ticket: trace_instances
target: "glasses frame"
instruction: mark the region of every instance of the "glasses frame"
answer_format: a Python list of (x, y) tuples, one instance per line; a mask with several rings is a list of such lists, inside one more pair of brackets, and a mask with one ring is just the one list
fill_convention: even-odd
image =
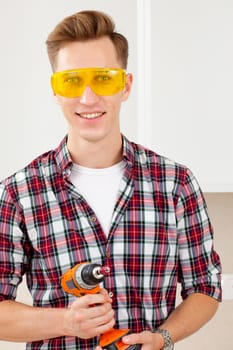
[(63, 71), (59, 71), (52, 74), (51, 79), (51, 85), (54, 93), (64, 97), (71, 98), (80, 97), (84, 92), (87, 86), (90, 86), (94, 93), (101, 96), (106, 96), (113, 95), (123, 90), (125, 86), (126, 82), (126, 70), (119, 68), (107, 68), (103, 67), (99, 68), (88, 68), (72, 69)]

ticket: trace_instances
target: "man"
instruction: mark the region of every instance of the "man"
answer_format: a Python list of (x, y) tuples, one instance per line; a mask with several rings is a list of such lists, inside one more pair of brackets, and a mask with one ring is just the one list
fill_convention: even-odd
[[(129, 97), (133, 79), (131, 74), (126, 73), (128, 53), (127, 39), (114, 31), (114, 25), (109, 17), (102, 13), (94, 11), (84, 11), (64, 19), (49, 36), (47, 42), (48, 53), (53, 71), (51, 82), (55, 98), (60, 105), (68, 124), (67, 136), (56, 149), (40, 156), (25, 168), (1, 183), (0, 194), (0, 340), (28, 342), (28, 349), (101, 349), (98, 345), (98, 336), (114, 327), (131, 329), (132, 334), (123, 338), (124, 344), (142, 344), (141, 350), (172, 349), (174, 343), (188, 336), (200, 328), (215, 314), (221, 295), (219, 257), (213, 249), (212, 231), (202, 193), (190, 170), (128, 140), (120, 131), (119, 118), (121, 103)], [(66, 294), (60, 283), (61, 276), (70, 268), (85, 260), (109, 266), (110, 272), (104, 281), (104, 287), (98, 295), (87, 295), (77, 298)], [(33, 307), (15, 302), (17, 287), (24, 273), (27, 277), (27, 283), (34, 302)], [(183, 302), (175, 309), (176, 286), (179, 281), (182, 286)]]

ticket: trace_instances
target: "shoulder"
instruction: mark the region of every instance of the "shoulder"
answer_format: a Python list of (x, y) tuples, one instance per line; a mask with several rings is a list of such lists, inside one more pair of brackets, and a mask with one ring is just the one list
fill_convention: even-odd
[(198, 182), (192, 171), (189, 167), (173, 160), (139, 144), (129, 141), (126, 139), (128, 159), (134, 164), (134, 175), (135, 179), (141, 182), (148, 181), (153, 183), (154, 191), (166, 194), (170, 193), (174, 197), (187, 196), (191, 193), (201, 194), (201, 190)]
[(169, 180), (174, 180), (184, 182), (190, 172), (191, 173), (190, 169), (185, 165), (177, 162), (169, 158), (139, 144), (131, 142), (132, 146), (134, 150), (134, 154), (135, 164), (147, 168), (151, 176), (159, 180), (163, 181), (163, 179)]
[(46, 176), (49, 172), (48, 169), (55, 166), (54, 158), (55, 150), (51, 150), (37, 157), (27, 165), (10, 176), (1, 181), (0, 185), (1, 193), (6, 192), (13, 200), (17, 200), (18, 198), (26, 196), (28, 192), (32, 191), (36, 191), (36, 188), (41, 191), (42, 184), (45, 180)]

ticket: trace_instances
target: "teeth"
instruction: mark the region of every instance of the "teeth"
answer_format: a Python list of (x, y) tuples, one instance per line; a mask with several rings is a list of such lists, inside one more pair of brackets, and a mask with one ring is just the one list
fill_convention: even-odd
[(80, 116), (84, 118), (91, 119), (96, 118), (102, 115), (102, 113), (86, 113), (82, 114), (79, 114)]

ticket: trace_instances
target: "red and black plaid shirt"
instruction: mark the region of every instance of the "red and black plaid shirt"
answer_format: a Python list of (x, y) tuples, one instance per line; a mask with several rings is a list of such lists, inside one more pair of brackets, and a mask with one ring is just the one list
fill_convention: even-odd
[[(110, 266), (111, 272), (104, 281), (105, 287), (113, 293), (113, 306), (116, 312), (116, 327), (129, 328), (136, 332), (157, 327), (165, 320), (175, 307), (177, 282), (181, 282), (183, 298), (194, 292), (204, 293), (217, 299), (221, 299), (220, 274), (221, 270), (218, 254), (213, 250), (212, 231), (202, 193), (195, 178), (188, 169), (131, 142), (123, 136), (123, 160), (126, 164), (112, 219), (112, 225), (107, 239), (94, 212), (69, 180), (72, 162), (64, 139), (58, 148), (39, 157), (25, 168), (1, 183), (0, 188), (0, 300), (15, 299), (18, 284), (21, 282), (23, 274), (27, 274), (27, 284), (33, 298), (34, 306), (45, 307), (66, 307), (74, 300), (74, 296), (66, 295), (60, 284), (60, 277), (68, 269), (81, 262), (92, 261)], [(28, 344), (28, 349), (70, 349), (91, 350), (97, 345), (97, 339), (84, 340), (73, 337), (62, 337)]]

